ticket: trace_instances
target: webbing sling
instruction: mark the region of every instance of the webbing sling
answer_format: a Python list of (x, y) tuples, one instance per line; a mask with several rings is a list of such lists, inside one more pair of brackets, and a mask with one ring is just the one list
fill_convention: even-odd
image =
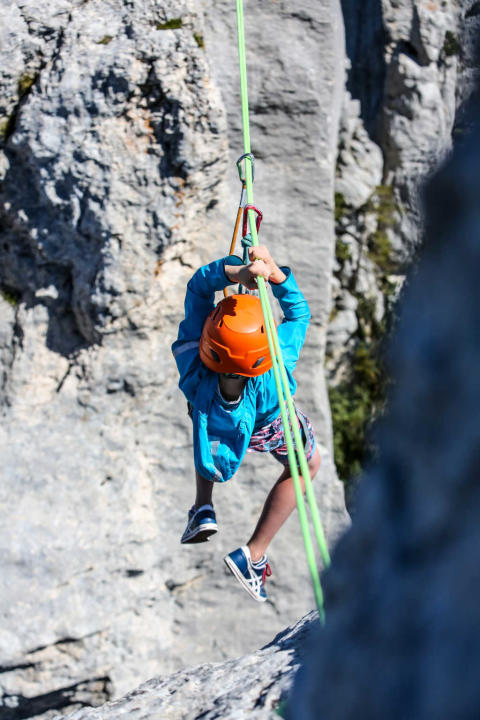
[[(323, 595), (308, 523), (306, 508), (301, 486), (295, 449), (305, 485), (305, 490), (310, 509), (314, 529), (324, 566), (330, 565), (330, 558), (317, 505), (296, 415), (270, 304), (264, 278), (258, 277), (257, 282), (264, 318), (275, 381), (284, 431), (291, 474), (293, 479), (298, 510), (307, 559), (320, 619), (324, 623)], [(242, 112), (245, 167), (245, 179), (247, 206), (253, 206), (253, 186), (249, 120), (243, 5), (243, 0), (236, 0)], [(247, 210), (252, 247), (258, 245), (258, 236), (253, 207)], [(296, 447), (293, 446), (292, 429)]]

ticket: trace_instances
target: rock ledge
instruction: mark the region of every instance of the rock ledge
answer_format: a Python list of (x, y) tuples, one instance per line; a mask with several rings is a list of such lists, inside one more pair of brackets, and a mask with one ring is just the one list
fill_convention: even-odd
[(115, 720), (119, 717), (128, 716), (129, 720), (143, 720), (160, 717), (164, 720), (204, 720), (244, 718), (248, 712), (248, 718), (278, 718), (276, 710), (286, 697), (295, 673), (299, 666), (301, 651), (308, 633), (313, 627), (318, 616), (316, 612), (312, 612), (297, 623), (278, 635), (271, 643), (255, 653), (223, 663), (209, 663), (179, 671), (169, 676), (152, 679), (122, 698), (97, 708), (82, 709), (63, 717), (69, 720)]

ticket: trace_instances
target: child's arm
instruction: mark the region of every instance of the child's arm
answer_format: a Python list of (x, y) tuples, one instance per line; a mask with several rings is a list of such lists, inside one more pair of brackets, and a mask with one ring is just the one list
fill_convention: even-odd
[(295, 280), (289, 268), (280, 268), (273, 259), (265, 246), (249, 247), (249, 255), (251, 262), (248, 266), (239, 266), (231, 268), (226, 264), (225, 271), (233, 282), (240, 282), (250, 289), (257, 289), (256, 277), (261, 276), (270, 281), (273, 294), (278, 300), (285, 317), (278, 328), (278, 335), (284, 362), (289, 371), (293, 372), (304, 342), (311, 315), (308, 305)]
[(286, 368), (293, 373), (305, 340), (306, 334), (311, 316), (307, 301), (299, 289), (293, 274), (289, 268), (284, 268), (286, 279), (282, 284), (271, 284), (273, 294), (278, 300), (285, 317), (277, 329), (282, 355)]

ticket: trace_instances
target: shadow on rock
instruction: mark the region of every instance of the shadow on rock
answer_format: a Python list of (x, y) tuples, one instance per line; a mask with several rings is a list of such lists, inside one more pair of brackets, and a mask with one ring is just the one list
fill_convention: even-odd
[(347, 87), (353, 98), (360, 100), (361, 108), (361, 116), (370, 135), (374, 137), (377, 129), (378, 114), (382, 106), (386, 71), (384, 55), (385, 35), (381, 0), (365, 0), (361, 2), (354, 0), (341, 0), (342, 10), (345, 24), (346, 44), (346, 49), (351, 65), (348, 75)]

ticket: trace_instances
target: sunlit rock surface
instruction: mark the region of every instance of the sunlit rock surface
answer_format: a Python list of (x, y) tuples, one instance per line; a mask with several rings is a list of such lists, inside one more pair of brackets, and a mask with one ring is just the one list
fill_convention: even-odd
[[(215, 493), (220, 534), (205, 546), (181, 548), (179, 542), (193, 498), (191, 431), (170, 348), (182, 315), (186, 282), (199, 264), (227, 254), (240, 191), (235, 160), (242, 152), (235, 16), (233, 3), (160, 2), (54, 1), (44, 5), (24, 0), (6, 5), (0, 31), (1, 66), (0, 369), (2, 485), (0, 666), (2, 712), (26, 718), (104, 702), (127, 692), (149, 678), (189, 665), (223, 660), (255, 651), (314, 606), (297, 517), (293, 516), (271, 548), (270, 602), (259, 608), (224, 570), (223, 555), (248, 540), (266, 495), (281, 468), (268, 457), (249, 457), (235, 481)], [(313, 419), (325, 461), (316, 486), (328, 536), (332, 543), (346, 523), (342, 485), (337, 481), (330, 451), (331, 429), (322, 367), (333, 257), (333, 191), (338, 121), (344, 78), (344, 38), (339, 5), (306, 0), (293, 9), (245, 3), (254, 153), (257, 157), (255, 200), (266, 214), (261, 235), (280, 264), (290, 264), (312, 307), (313, 320), (298, 372), (298, 403)]]

